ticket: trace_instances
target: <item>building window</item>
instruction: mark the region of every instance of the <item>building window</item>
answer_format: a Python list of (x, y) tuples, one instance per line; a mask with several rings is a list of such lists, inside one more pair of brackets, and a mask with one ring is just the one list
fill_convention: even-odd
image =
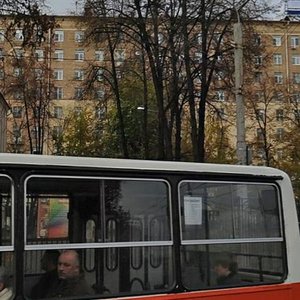
[(78, 87), (76, 88), (75, 89), (75, 96), (74, 94), (75, 99), (79, 100), (83, 98), (84, 91), (83, 88)]
[(77, 80), (84, 80), (84, 70), (78, 69), (74, 71), (74, 79)]
[(100, 62), (104, 61), (104, 50), (96, 50), (95, 53), (95, 61), (102, 61)]
[(76, 42), (80, 43), (84, 41), (84, 32), (82, 31), (76, 31), (74, 36), (75, 42)]
[(24, 50), (21, 48), (14, 48), (14, 52), (16, 60), (17, 59), (22, 59), (24, 56)]
[(115, 61), (120, 62), (124, 62), (125, 60), (125, 50), (121, 49), (117, 49), (116, 51), (115, 49), (114, 56)]
[(282, 109), (277, 109), (276, 112), (276, 120), (279, 121), (283, 121), (284, 117), (284, 113)]
[(56, 30), (54, 33), (54, 41), (57, 42), (63, 42), (64, 40), (64, 31), (60, 30)]
[(259, 91), (255, 92), (254, 98), (255, 96), (255, 101), (259, 102), (263, 100), (264, 95), (262, 91)]
[(23, 109), (21, 106), (13, 106), (12, 109), (12, 114), (14, 118), (20, 118), (22, 117), (22, 113)]
[(300, 120), (300, 109), (296, 109), (295, 111), (294, 109), (294, 113), (295, 121), (299, 122)]
[(120, 70), (116, 70), (116, 77), (119, 79), (121, 79), (123, 75), (123, 72)]
[(276, 137), (278, 141), (282, 141), (284, 137), (284, 129), (282, 128), (277, 128), (276, 131)]
[(275, 101), (280, 102), (284, 101), (284, 94), (281, 92), (274, 92), (274, 93), (273, 97)]
[(300, 55), (293, 55), (292, 58), (292, 65), (300, 65)]
[(59, 100), (63, 99), (63, 88), (61, 87), (54, 87), (54, 99)]
[(264, 139), (264, 130), (261, 128), (257, 128), (257, 138), (259, 141), (263, 141)]
[(54, 52), (54, 59), (58, 61), (63, 61), (64, 59), (64, 51), (60, 49), (56, 49)]
[(282, 84), (283, 82), (283, 76), (282, 72), (275, 72), (274, 75), (274, 80), (276, 84)]
[(292, 103), (300, 103), (300, 93), (297, 93), (293, 94), (291, 99)]
[(262, 65), (263, 58), (261, 57), (263, 56), (255, 56), (254, 60), (255, 58), (255, 64), (258, 66)]
[(0, 42), (4, 42), (5, 40), (5, 30), (1, 29), (0, 30)]
[(84, 61), (85, 57), (85, 55), (84, 50), (76, 50), (75, 53), (75, 60), (78, 61)]
[(60, 106), (55, 106), (54, 109), (54, 118), (56, 118), (61, 119), (63, 116), (63, 108)]
[(284, 153), (283, 149), (278, 149), (276, 152), (277, 159), (280, 160), (278, 159), (283, 159), (284, 157)]
[(82, 108), (80, 107), (75, 107), (74, 109), (74, 113), (76, 116), (80, 116), (82, 112)]
[(256, 83), (260, 83), (262, 80), (262, 72), (255, 72), (254, 77), (254, 79)]
[(293, 83), (296, 84), (300, 84), (300, 73), (293, 73)]
[(255, 34), (254, 37), (254, 43), (256, 46), (261, 45), (261, 36), (257, 34)]
[(202, 44), (202, 33), (198, 33), (196, 37), (197, 40), (197, 44), (200, 45)]
[[(219, 81), (223, 80), (225, 78), (224, 71), (223, 71), (219, 70), (221, 71), (216, 71), (216, 79)], [(199, 83), (201, 83), (200, 81)]]
[(291, 36), (291, 48), (294, 49), (298, 47), (299, 45), (299, 36)]
[(259, 121), (265, 121), (265, 111), (262, 109), (257, 109), (255, 113), (256, 115), (256, 119)]
[(104, 99), (105, 95), (105, 94), (104, 90), (100, 89), (99, 89), (95, 91), (95, 98), (96, 100), (100, 100)]
[(35, 51), (35, 57), (37, 61), (43, 61), (44, 59), (44, 50), (38, 49), (36, 50)]
[(57, 80), (63, 80), (63, 69), (54, 69), (54, 79)]
[(96, 70), (96, 80), (99, 81), (103, 81), (103, 74), (104, 70), (100, 68)]
[(35, 74), (35, 78), (36, 80), (40, 80), (43, 79), (43, 70), (38, 68), (37, 68), (35, 69), (34, 70)]
[(15, 39), (18, 41), (23, 41), (24, 40), (23, 31), (22, 29), (17, 29), (15, 32)]
[(273, 63), (276, 65), (282, 65), (282, 54), (279, 54), (277, 53), (273, 55)]
[(19, 143), (20, 143), (22, 139), (21, 134), (21, 130), (19, 126), (18, 125), (14, 125), (13, 128), (13, 130), (14, 142), (18, 144)]
[(273, 36), (273, 45), (277, 47), (281, 46), (282, 44), (282, 37), (280, 36)]
[(225, 101), (225, 92), (223, 90), (219, 90), (217, 91), (216, 92), (216, 100), (219, 101)]
[(13, 73), (15, 77), (19, 77), (22, 76), (23, 72), (23, 69), (19, 67), (15, 67), (13, 71)]
[(106, 111), (105, 107), (97, 107), (95, 112), (96, 118), (101, 119), (103, 119), (105, 117)]
[(202, 61), (202, 52), (197, 51), (197, 52), (194, 53), (194, 62), (199, 63), (203, 62)]
[(293, 55), (292, 58), (292, 64), (294, 65), (298, 65), (296, 66), (300, 65), (300, 55)]
[(63, 130), (62, 126), (54, 126), (53, 129), (52, 134), (53, 132), (53, 137), (56, 138), (57, 138), (62, 135)]
[(14, 93), (14, 99), (16, 100), (20, 100), (24, 99), (24, 95), (22, 91), (23, 90), (16, 89), (18, 90), (14, 90), (13, 95)]

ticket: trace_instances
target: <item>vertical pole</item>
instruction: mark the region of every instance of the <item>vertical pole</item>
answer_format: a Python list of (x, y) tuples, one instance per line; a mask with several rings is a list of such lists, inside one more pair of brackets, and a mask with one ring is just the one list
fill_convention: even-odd
[(234, 53), (235, 75), (235, 86), (236, 108), (236, 115), (237, 137), (237, 141), (236, 148), (237, 154), (238, 164), (245, 165), (246, 163), (246, 153), (245, 130), (245, 108), (244, 104), (242, 91), (243, 79), (243, 59), (242, 30), (241, 23), (239, 17), (238, 10), (237, 12), (237, 23), (235, 23), (233, 28), (234, 30), (234, 38), (235, 48)]

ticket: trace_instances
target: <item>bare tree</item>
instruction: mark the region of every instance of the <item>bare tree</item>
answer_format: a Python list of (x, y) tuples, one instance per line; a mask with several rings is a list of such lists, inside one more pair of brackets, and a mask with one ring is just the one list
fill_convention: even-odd
[[(29, 142), (29, 149), (30, 153), (36, 153), (43, 154), (45, 142), (47, 138), (51, 105), (51, 96), (52, 86), (50, 82), (51, 72), (46, 57), (41, 57), (35, 56), (35, 50), (33, 49), (29, 52), (25, 52), (22, 48), (17, 50), (21, 52), (16, 53), (7, 59), (12, 67), (11, 69), (12, 73), (6, 75), (5, 81), (7, 86), (5, 92), (8, 98), (15, 99), (14, 103), (19, 105), (19, 109), (21, 109), (20, 115), (14, 116), (14, 126), (19, 129), (13, 133), (14, 140), (18, 145), (19, 143), (17, 139), (23, 130)], [(21, 149), (16, 148), (15, 145), (12, 150), (17, 152)]]
[(2, 4), (3, 13), (9, 13), (9, 17), (2, 19), (2, 26), (7, 30), (1, 33), (3, 39), (6, 44), (2, 52), (3, 68), (2, 66), (3, 78), (1, 82), (1, 88), (3, 93), (13, 106), (19, 110), (16, 118), (13, 117), (13, 127), (12, 131), (13, 139), (12, 147), (11, 151), (17, 152), (21, 151), (21, 132), (26, 130), (29, 143), (29, 151), (32, 153), (43, 153), (44, 142), (46, 138), (47, 124), (49, 115), (51, 90), (50, 79), (51, 75), (49, 67), (49, 57), (44, 54), (49, 52), (49, 44), (48, 35), (55, 25), (54, 18), (42, 15), (39, 5), (43, 1), (4, 1)]
[[(260, 1), (193, 1), (189, 0), (179, 1), (175, 0), (163, 1), (122, 1), (88, 0), (86, 4), (86, 11), (92, 17), (99, 20), (103, 23), (111, 22), (107, 17), (113, 18), (114, 27), (119, 26), (128, 37), (143, 48), (147, 57), (146, 62), (149, 66), (156, 95), (158, 126), (158, 159), (180, 159), (180, 149), (182, 130), (182, 120), (185, 104), (188, 103), (190, 118), (191, 144), (193, 148), (192, 155), (194, 161), (205, 161), (205, 128), (206, 106), (209, 99), (209, 93), (216, 71), (222, 67), (222, 57), (226, 55), (232, 55), (234, 46), (232, 42), (232, 23), (237, 21), (237, 13), (241, 19), (259, 16), (266, 11), (267, 6)], [(199, 84), (194, 83), (199, 80)]]

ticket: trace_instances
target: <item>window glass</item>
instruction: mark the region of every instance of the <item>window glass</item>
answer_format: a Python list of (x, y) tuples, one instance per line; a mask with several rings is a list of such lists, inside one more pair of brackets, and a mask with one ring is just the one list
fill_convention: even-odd
[(1, 221), (0, 242), (0, 258), (1, 280), (1, 284), (3, 283), (6, 288), (5, 293), (1, 291), (1, 299), (12, 299), (12, 295), (14, 294), (14, 273), (15, 275), (14, 266), (14, 253), (12, 252), (13, 240), (13, 219), (12, 192), (12, 183), (9, 178), (4, 176), (0, 176), (0, 199), (1, 206), (0, 217)]
[(15, 273), (14, 269), (15, 263), (15, 257), (13, 252), (0, 250), (0, 257), (1, 281), (1, 285), (3, 284), (6, 289), (2, 289), (1, 292), (1, 299), (14, 299), (13, 295), (15, 290)]
[(10, 179), (6, 177), (2, 176), (0, 176), (0, 188), (1, 218), (1, 233), (0, 240), (1, 244), (0, 246), (8, 246), (12, 245), (12, 190), (12, 185)]
[[(24, 293), (27, 299), (38, 299), (49, 298), (56, 299), (65, 298), (69, 299), (80, 298), (89, 299), (93, 298), (112, 297), (123, 295), (147, 293), (153, 291), (160, 292), (171, 289), (174, 281), (174, 270), (171, 247), (166, 246), (164, 247), (122, 247), (103, 249), (79, 249), (31, 250), (25, 252), (24, 261)], [(79, 262), (79, 272), (69, 272), (69, 279), (75, 279), (66, 281), (62, 273), (63, 269), (62, 263), (64, 258), (61, 256), (67, 253), (78, 256)], [(150, 259), (153, 260), (155, 254), (158, 264), (153, 266), (149, 263)]]
[[(168, 192), (168, 188), (165, 182), (136, 180), (108, 180), (76, 178), (43, 178), (33, 177), (28, 180), (27, 187), (26, 204), (27, 226), (27, 243), (34, 244), (59, 242), (70, 243), (84, 243), (90, 234), (85, 231), (86, 221), (90, 219), (97, 220), (95, 241), (100, 242), (130, 242), (153, 241), (171, 241)], [(149, 234), (150, 228), (160, 228), (160, 233)]]
[[(272, 283), (281, 281), (284, 275), (282, 246), (281, 243), (261, 243), (230, 244), (212, 245), (196, 245), (182, 246), (181, 256), (182, 260), (183, 283), (186, 288), (192, 290), (214, 287), (220, 287), (248, 285), (260, 283)], [(229, 274), (225, 275), (226, 271), (229, 271)]]
[[(75, 177), (46, 177), (32, 176), (27, 180), (25, 188), (26, 194), (26, 240), (24, 260), (24, 286), (25, 294), (29, 299), (44, 298), (51, 298), (80, 297), (88, 299), (92, 297), (98, 298), (123, 295), (133, 295), (155, 291), (163, 291), (170, 290), (174, 283), (174, 264), (170, 225), (169, 190), (168, 186), (164, 181), (123, 179), (110, 179)], [(63, 275), (60, 270), (62, 266), (61, 255), (70, 251), (78, 255), (79, 263), (78, 272), (70, 274), (77, 280), (64, 281)], [(58, 252), (52, 271), (47, 271), (44, 262), (44, 254)], [(80, 281), (80, 288), (71, 284)], [(129, 243), (120, 247), (119, 242)]]
[(169, 215), (168, 197), (167, 192), (167, 187), (165, 183), (159, 182), (126, 180), (118, 181), (120, 180), (105, 181), (105, 200), (106, 212), (110, 212), (110, 215), (106, 214), (106, 220), (108, 221), (111, 217), (116, 218), (123, 228), (129, 227), (135, 232), (143, 229), (145, 222), (148, 224), (155, 220), (163, 226), (164, 230), (162, 235), (128, 234), (124, 231), (117, 239), (119, 241), (136, 241), (151, 240), (155, 241), (164, 240), (170, 240)]
[(223, 239), (281, 237), (281, 232), (279, 222), (278, 202), (276, 189), (273, 185), (260, 184), (226, 183), (188, 182), (183, 182), (180, 186), (181, 220), (182, 240)]

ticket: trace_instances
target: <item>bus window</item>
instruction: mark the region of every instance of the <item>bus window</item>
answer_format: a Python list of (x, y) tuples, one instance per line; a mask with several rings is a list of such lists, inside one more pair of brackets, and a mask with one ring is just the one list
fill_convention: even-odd
[(0, 194), (1, 210), (0, 212), (1, 216), (0, 247), (0, 272), (2, 283), (4, 288), (0, 292), (5, 297), (10, 298), (14, 292), (14, 257), (13, 228), (12, 224), (13, 220), (13, 214), (12, 193), (13, 195), (12, 182), (8, 177), (0, 175)]
[(48, 249), (57, 249), (61, 252), (66, 249), (76, 249), (80, 254), (80, 262), (86, 279), (96, 296), (108, 293), (112, 295), (146, 293), (152, 290), (161, 290), (170, 289), (173, 283), (173, 256), (171, 232), (170, 205), (169, 187), (167, 183), (161, 180), (123, 179), (72, 177), (31, 176), (26, 182), (26, 225), (25, 229), (26, 235), (25, 281), (28, 282), (25, 294), (30, 297), (31, 284), (43, 275), (43, 271), (40, 261), (44, 251)]
[[(192, 290), (212, 286), (218, 286), (218, 271), (217, 262), (223, 261), (223, 265), (227, 264), (228, 274), (240, 279), (235, 281), (235, 285), (258, 283), (280, 282), (284, 275), (282, 250), (283, 244), (282, 230), (280, 224), (280, 215), (278, 201), (278, 192), (274, 185), (266, 184), (203, 182), (181, 182), (180, 191), (182, 254), (183, 281), (186, 287)], [(229, 285), (233, 285), (233, 279), (224, 281)]]

